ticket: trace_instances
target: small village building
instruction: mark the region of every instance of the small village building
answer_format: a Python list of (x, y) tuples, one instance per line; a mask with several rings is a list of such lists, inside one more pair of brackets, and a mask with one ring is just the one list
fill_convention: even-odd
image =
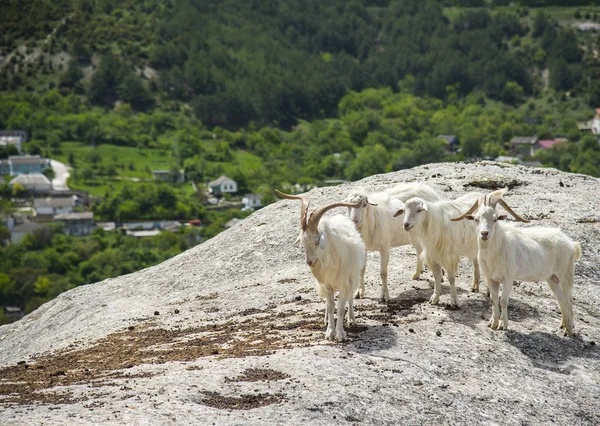
[(91, 234), (96, 227), (93, 218), (93, 212), (75, 212), (71, 213), (59, 214), (54, 217), (55, 221), (62, 222), (64, 226), (64, 233), (68, 235), (77, 236), (83, 236)]
[(161, 233), (161, 230), (157, 229), (154, 229), (150, 230), (146, 230), (130, 231), (126, 231), (126, 235), (131, 236), (137, 238), (152, 237), (157, 235)]
[(209, 190), (211, 194), (220, 195), (225, 193), (229, 193), (233, 194), (238, 192), (238, 186), (235, 181), (224, 175), (217, 179), (208, 183)]
[(4, 316), (8, 321), (13, 322), (20, 320), (24, 315), (24, 314), (21, 308), (17, 306), (4, 306), (2, 307), (4, 314)]
[(262, 195), (254, 193), (249, 193), (251, 194), (246, 194), (242, 199), (242, 205), (243, 203), (245, 209), (254, 209), (262, 207)]
[(520, 156), (533, 156), (536, 150), (541, 148), (540, 147), (537, 136), (517, 136), (512, 138), (510, 142), (511, 148), (513, 155)]
[(175, 177), (173, 172), (169, 170), (152, 170), (153, 179), (159, 181), (169, 182), (174, 183), (185, 183), (185, 173), (182, 168)]
[(20, 130), (4, 130), (0, 132), (0, 147), (6, 147), (11, 145), (15, 147), (20, 154), (22, 154), (22, 145), (27, 139), (27, 132)]
[(28, 234), (39, 232), (49, 232), (47, 227), (34, 222), (26, 222), (22, 224), (17, 225), (12, 228), (11, 235), (11, 243), (16, 244), (20, 243), (25, 237)]
[(26, 174), (18, 176), (10, 181), (9, 185), (13, 186), (17, 184), (21, 185), (26, 191), (34, 193), (49, 193), (52, 189), (52, 182), (44, 175), (40, 173), (36, 174)]
[(75, 195), (70, 197), (54, 197), (38, 198), (34, 199), (34, 208), (36, 212), (37, 216), (52, 216), (65, 213), (72, 213), (75, 205)]
[(445, 135), (439, 134), (441, 135), (437, 135), (437, 138), (444, 140), (446, 143), (446, 149), (451, 152), (457, 152), (459, 149), (459, 141), (457, 136), (455, 135)]
[(554, 138), (556, 139), (543, 140), (539, 140), (538, 143), (541, 149), (551, 149), (554, 145), (567, 142), (567, 138)]
[(26, 155), (22, 156), (9, 156), (8, 159), (0, 160), (0, 174), (15, 176), (26, 174), (41, 174), (46, 168), (50, 167), (50, 160), (46, 158), (42, 158), (38, 155)]
[(112, 231), (116, 230), (116, 226), (115, 222), (97, 222), (96, 225), (97, 228), (100, 228), (104, 230), (105, 231)]

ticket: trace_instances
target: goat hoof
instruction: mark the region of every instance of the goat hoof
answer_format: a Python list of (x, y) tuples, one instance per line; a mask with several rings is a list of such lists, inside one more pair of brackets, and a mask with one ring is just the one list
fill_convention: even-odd
[(342, 342), (346, 340), (346, 337), (344, 333), (340, 334), (342, 335), (339, 334), (337, 335), (336, 340), (338, 342)]
[(430, 299), (430, 304), (435, 305), (437, 305), (439, 302), (439, 296), (435, 294), (433, 294)]
[(489, 322), (487, 326), (495, 330), (497, 329), (499, 324), (498, 320), (496, 320), (492, 318)]
[(473, 287), (471, 291), (474, 293), (480, 292), (479, 291), (479, 287)]
[(413, 280), (418, 280), (420, 277), (420, 272), (415, 272), (412, 277)]
[(452, 310), (457, 310), (459, 309), (459, 305), (455, 303), (451, 303), (447, 305), (447, 309)]
[(383, 293), (380, 297), (380, 301), (381, 303), (385, 303), (389, 302), (389, 295), (384, 295)]
[(364, 289), (358, 289), (355, 293), (355, 297), (356, 299), (360, 299), (364, 298)]
[(326, 331), (326, 332), (325, 336), (327, 340), (334, 340), (335, 338), (335, 330), (332, 328), (328, 328)]

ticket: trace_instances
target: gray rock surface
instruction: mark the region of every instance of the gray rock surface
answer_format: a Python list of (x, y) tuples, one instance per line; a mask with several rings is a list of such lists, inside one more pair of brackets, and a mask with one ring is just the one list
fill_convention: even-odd
[(505, 199), (516, 211), (537, 225), (559, 226), (583, 247), (583, 257), (576, 265), (574, 293), (575, 338), (562, 337), (558, 305), (546, 283), (518, 283), (509, 302), (510, 331), (491, 331), (486, 325), (491, 313), (483, 282), (481, 293), (470, 293), (470, 266), (463, 261), (457, 281), (460, 310), (445, 310), (449, 297), (446, 284), (439, 307), (427, 304), (431, 291), (426, 280), (411, 281), (416, 254), (408, 247), (393, 249), (389, 267), (390, 305), (379, 303), (378, 254), (369, 254), (366, 281), (366, 299), (355, 302), (358, 325), (348, 329), (350, 340), (340, 345), (325, 341), (322, 320), (325, 304), (317, 295), (301, 248), (292, 245), (298, 233), (299, 203), (285, 200), (266, 207), (216, 237), (153, 268), (68, 291), (16, 323), (0, 327), (0, 425), (45, 424), (240, 424), (548, 424), (600, 424), (600, 270), (600, 180), (586, 176), (484, 162), (472, 164), (437, 164), (389, 174), (373, 176), (356, 183), (312, 190), (313, 206), (345, 196), (355, 184), (381, 190), (399, 182), (425, 180), (449, 198), (503, 183), (513, 187)]

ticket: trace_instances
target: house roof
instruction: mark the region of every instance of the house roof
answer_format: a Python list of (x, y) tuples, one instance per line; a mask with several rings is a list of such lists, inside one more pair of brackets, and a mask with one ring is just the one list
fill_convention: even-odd
[(1, 136), (0, 134), (0, 144), (3, 145), (17, 145), (21, 142), (21, 138), (16, 136)]
[(48, 162), (46, 158), (42, 158), (38, 155), (30, 156), (31, 155), (27, 155), (25, 156), (9, 156), (9, 160), (13, 165), (20, 164), (45, 164)]
[(46, 227), (35, 222), (26, 222), (22, 224), (15, 226), (12, 231), (14, 233), (25, 233), (34, 232), (39, 230), (46, 229)]
[(105, 231), (112, 231), (116, 229), (116, 225), (115, 222), (98, 222), (96, 223), (97, 227), (101, 228)]
[(157, 229), (156, 229), (151, 230), (131, 231), (127, 231), (127, 235), (135, 237), (151, 237), (160, 234), (161, 231)]
[(510, 143), (513, 144), (518, 144), (533, 145), (538, 140), (537, 136), (517, 136), (512, 138)]
[(566, 139), (562, 138), (555, 138), (557, 139), (547, 140), (540, 140), (538, 141), (539, 145), (543, 147), (545, 149), (549, 149), (553, 146), (558, 143), (562, 143), (566, 141)]
[(36, 174), (30, 174), (20, 175), (10, 181), (10, 185), (13, 185), (17, 183), (24, 186), (39, 185), (51, 185), (51, 181), (43, 174), (38, 173)]
[(250, 200), (261, 200), (263, 195), (254, 193), (249, 193), (244, 196), (244, 198), (246, 198)]
[(208, 186), (212, 187), (220, 185), (226, 181), (230, 181), (235, 182), (230, 178), (224, 175), (221, 176), (215, 180), (208, 183)]
[(71, 207), (75, 205), (75, 200), (71, 197), (67, 197), (55, 198), (47, 197), (45, 198), (38, 198), (34, 199), (34, 208), (39, 209), (37, 208), (51, 207), (55, 208), (66, 207)]
[(61, 214), (54, 216), (55, 221), (56, 220), (78, 220), (93, 219), (93, 212), (75, 212), (71, 213), (67, 213)]
[(1, 131), (0, 132), (0, 137), (18, 137), (24, 139), (26, 139), (27, 134), (25, 131), (19, 130), (3, 130)]

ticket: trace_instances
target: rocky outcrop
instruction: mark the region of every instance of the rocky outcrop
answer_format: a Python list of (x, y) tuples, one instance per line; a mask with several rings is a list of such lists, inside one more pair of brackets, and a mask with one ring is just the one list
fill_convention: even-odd
[[(366, 299), (355, 302), (358, 325), (348, 328), (350, 340), (339, 345), (324, 340), (324, 302), (317, 297), (312, 276), (304, 263), (302, 248), (292, 245), (298, 233), (299, 203), (282, 201), (266, 207), (216, 237), (153, 268), (68, 291), (16, 323), (0, 327), (0, 424), (440, 424), (541, 424), (600, 424), (600, 352), (595, 342), (600, 342), (600, 180), (549, 169), (535, 169), (491, 163), (438, 164), (372, 177), (357, 183), (371, 189), (382, 189), (398, 182), (421, 180), (429, 182), (450, 199), (472, 190), (511, 184), (508, 203), (533, 224), (559, 226), (583, 247), (583, 259), (577, 263), (574, 292), (575, 338), (562, 337), (559, 306), (545, 283), (516, 283), (510, 302), (511, 331), (491, 331), (486, 325), (491, 313), (483, 282), (481, 293), (470, 293), (470, 267), (462, 263), (458, 282), (460, 310), (444, 309), (449, 297), (446, 285), (439, 307), (427, 304), (431, 291), (426, 281), (410, 280), (416, 256), (409, 247), (393, 249), (389, 268), (390, 304), (379, 304), (378, 254), (368, 254)], [(314, 206), (333, 199), (342, 199), (355, 183), (311, 191)]]

